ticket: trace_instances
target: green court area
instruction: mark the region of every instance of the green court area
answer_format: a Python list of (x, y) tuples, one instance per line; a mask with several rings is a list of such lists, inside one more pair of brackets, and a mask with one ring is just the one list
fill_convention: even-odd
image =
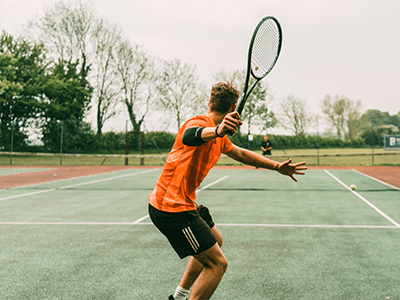
[[(227, 170), (217, 169), (211, 171), (197, 192), (197, 203), (208, 206), (224, 239), (223, 250), (229, 262), (228, 270), (212, 298), (216, 300), (237, 299), (263, 300), (268, 299), (400, 299), (400, 192), (398, 188), (383, 183), (353, 170), (308, 170), (306, 176), (298, 176), (299, 183), (269, 170)], [(139, 299), (143, 300), (166, 299), (176, 289), (188, 259), (180, 260), (164, 237), (150, 222), (147, 211), (147, 199), (160, 173), (161, 169), (131, 169), (118, 172), (77, 178), (19, 188), (0, 190), (0, 299)], [(357, 184), (356, 192), (349, 188), (350, 184)]]

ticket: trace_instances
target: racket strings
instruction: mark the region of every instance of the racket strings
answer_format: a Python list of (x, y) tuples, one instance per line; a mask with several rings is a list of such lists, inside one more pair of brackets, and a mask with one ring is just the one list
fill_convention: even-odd
[(252, 56), (251, 60), (252, 66), (252, 71), (256, 78), (261, 78), (268, 74), (274, 65), (278, 56), (280, 47), (280, 32), (278, 27), (274, 21), (270, 20), (263, 23), (259, 29), (256, 35), (253, 46), (252, 51)]
[(264, 30), (259, 33), (254, 44), (253, 49), (252, 61), (255, 71), (262, 76), (270, 71), (274, 64), (278, 51), (278, 43), (276, 42), (279, 38), (273, 30)]
[(263, 64), (266, 66), (272, 64), (274, 61), (278, 52), (279, 46), (279, 32), (277, 26), (273, 23), (264, 23), (270, 26), (263, 26), (259, 31), (256, 38), (255, 47), (256, 51), (254, 52), (256, 58), (264, 58), (264, 61), (268, 61), (268, 64)]

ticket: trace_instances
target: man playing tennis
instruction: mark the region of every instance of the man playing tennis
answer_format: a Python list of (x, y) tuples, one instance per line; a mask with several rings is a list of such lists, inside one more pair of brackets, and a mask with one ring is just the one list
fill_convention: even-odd
[[(197, 206), (195, 202), (196, 196), (196, 190), (208, 173), (218, 160), (222, 152), (237, 161), (249, 165), (277, 171), (282, 174), (289, 176), (296, 181), (294, 174), (306, 174), (301, 170), (306, 170), (305, 162), (291, 164), (291, 160), (281, 163), (277, 162), (245, 149), (233, 145), (225, 134), (229, 131), (235, 133), (241, 124), (239, 112), (235, 112), (239, 91), (229, 83), (217, 83), (212, 86), (208, 114), (194, 117), (182, 125), (176, 137), (175, 143), (169, 155), (162, 172), (153, 191), (149, 197), (149, 214), (156, 227), (165, 235), (180, 258), (191, 256), (183, 276), (174, 294), (170, 296), (168, 300), (205, 300), (211, 298), (227, 268), (228, 262), (221, 249), (223, 239), (215, 225), (207, 208), (203, 206)], [(189, 298), (190, 287), (192, 290)]]

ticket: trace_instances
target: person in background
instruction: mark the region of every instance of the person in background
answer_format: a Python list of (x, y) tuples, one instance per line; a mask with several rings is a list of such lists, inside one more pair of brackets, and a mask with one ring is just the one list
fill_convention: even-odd
[(263, 151), (262, 155), (272, 155), (271, 152), (272, 147), (272, 143), (269, 140), (267, 135), (264, 136), (264, 141), (262, 141), (261, 146), (262, 151)]

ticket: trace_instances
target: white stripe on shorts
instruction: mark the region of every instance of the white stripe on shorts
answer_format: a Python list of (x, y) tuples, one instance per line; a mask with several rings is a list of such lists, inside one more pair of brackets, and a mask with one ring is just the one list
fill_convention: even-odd
[(186, 238), (190, 244), (193, 250), (197, 253), (198, 250), (200, 246), (193, 233), (190, 227), (189, 227), (182, 229), (182, 230)]

